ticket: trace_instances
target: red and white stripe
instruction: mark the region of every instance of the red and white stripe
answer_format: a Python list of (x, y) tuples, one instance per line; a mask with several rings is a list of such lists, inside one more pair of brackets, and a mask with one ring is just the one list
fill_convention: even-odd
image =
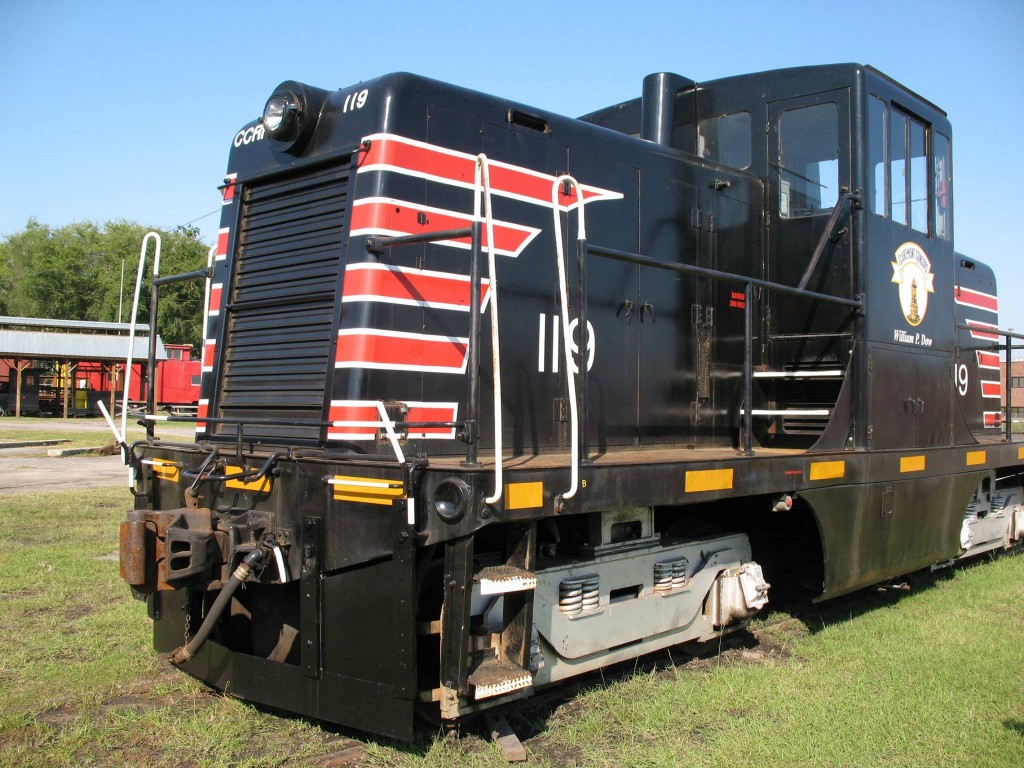
[(1002, 385), (1000, 381), (981, 380), (982, 397), (1000, 399), (1002, 394)]
[(215, 316), (220, 314), (223, 301), (223, 283), (213, 283), (210, 288), (210, 295), (208, 311), (208, 316)]
[(1000, 370), (1000, 357), (998, 353), (987, 352), (983, 351), (977, 351), (977, 364), (980, 369), (993, 370)]
[(222, 205), (227, 205), (233, 202), (235, 198), (235, 192), (237, 177), (237, 173), (227, 174), (225, 178), (225, 184), (222, 189)]
[(214, 339), (206, 339), (203, 345), (201, 359), (201, 372), (211, 372), (213, 369), (213, 362), (215, 354), (216, 342)]
[[(351, 215), (351, 235), (374, 235), (397, 236), (444, 230), (468, 228), (473, 222), (472, 215), (389, 198), (370, 197), (357, 200), (353, 203)], [(495, 254), (517, 257), (539, 233), (539, 229), (508, 222), (494, 220)], [(471, 237), (432, 241), (444, 245), (465, 249), (471, 248)], [(482, 247), (488, 247), (486, 227), (482, 233)], [(420, 223), (422, 217), (425, 223)]]
[(218, 229), (218, 232), (216, 244), (215, 259), (218, 261), (225, 260), (227, 257), (230, 228), (226, 227)]
[(209, 416), (209, 399), (199, 399), (197, 405), (197, 414), (196, 433), (207, 432), (207, 424), (200, 420)]
[(335, 368), (363, 368), (387, 370), (465, 374), (468, 360), (468, 338), (403, 332), (368, 328), (353, 328), (339, 330)]
[(998, 335), (994, 333), (989, 333), (981, 329), (987, 329), (996, 330), (997, 326), (992, 324), (970, 319), (966, 319), (966, 324), (972, 328), (970, 332), (972, 338), (977, 339), (999, 341)]
[(983, 424), (985, 428), (996, 428), (1001, 427), (1003, 415), (1001, 411), (985, 411), (983, 414)]
[[(378, 302), (437, 309), (469, 312), (470, 299), (470, 277), (461, 274), (402, 267), (373, 262), (367, 262), (347, 265), (341, 302)], [(481, 313), (486, 307), (489, 285), (489, 279), (481, 278)]]
[[(388, 171), (469, 189), (475, 189), (476, 155), (466, 153), (388, 133), (380, 133), (365, 137), (370, 143), (369, 149), (361, 156), (358, 174), (373, 171)], [(552, 185), (557, 177), (499, 161), (489, 160), (490, 187), (492, 194), (543, 206), (552, 208)], [(622, 199), (622, 193), (582, 184), (582, 191), (585, 202)], [(566, 195), (562, 195), (559, 207), (564, 211), (577, 205), (576, 192), (571, 187)]]
[[(328, 428), (327, 435), (329, 440), (373, 440), (384, 425), (377, 410), (377, 401), (353, 400), (336, 400), (331, 402), (329, 413), (331, 424)], [(408, 411), (404, 418), (404, 422), (454, 422), (457, 418), (458, 403), (405, 401)], [(443, 426), (410, 428), (407, 433), (407, 438), (455, 439), (455, 428)]]
[(956, 304), (993, 313), (998, 313), (998, 300), (997, 296), (966, 288), (960, 287), (955, 287), (955, 300)]

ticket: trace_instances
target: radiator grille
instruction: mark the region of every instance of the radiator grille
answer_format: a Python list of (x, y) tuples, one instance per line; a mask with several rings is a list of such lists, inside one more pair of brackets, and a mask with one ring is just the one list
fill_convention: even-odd
[[(230, 418), (267, 418), (322, 421), (333, 336), (333, 323), (350, 169), (331, 167), (247, 187), (244, 194), (233, 285), (228, 302), (218, 416)], [(320, 427), (245, 425), (244, 438), (263, 440), (319, 439)], [(235, 425), (218, 425), (216, 434), (236, 435)]]

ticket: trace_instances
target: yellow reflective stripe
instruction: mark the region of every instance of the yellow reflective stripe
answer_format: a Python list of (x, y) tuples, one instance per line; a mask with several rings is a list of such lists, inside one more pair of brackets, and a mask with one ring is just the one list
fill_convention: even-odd
[(176, 482), (180, 476), (180, 471), (177, 463), (160, 459), (153, 459), (151, 460), (144, 460), (144, 463), (150, 464), (153, 468), (154, 474), (162, 479), (172, 482)]
[(340, 501), (348, 501), (391, 506), (393, 499), (372, 495), (364, 495), (348, 493), (335, 489), (333, 499)]
[(687, 471), (685, 475), (685, 493), (697, 492), (733, 489), (733, 469), (717, 469), (715, 470), (703, 470)]
[(986, 451), (981, 450), (979, 451), (969, 451), (966, 455), (966, 465), (971, 466), (982, 465), (986, 463), (987, 457)]
[(333, 496), (334, 500), (351, 501), (383, 505), (390, 505), (394, 499), (405, 498), (404, 481), (350, 476), (333, 476), (331, 483), (333, 490)]
[[(271, 480), (267, 477), (263, 477), (258, 480), (246, 482), (238, 479), (226, 480), (226, 487), (260, 493), (266, 493), (270, 491), (271, 487)], [(229, 465), (225, 467), (225, 474), (229, 475), (243, 473), (245, 469), (237, 466)]]
[(905, 456), (900, 458), (900, 473), (923, 471), (926, 467), (926, 457), (923, 455), (917, 455), (915, 456)]
[(506, 485), (506, 509), (524, 509), (541, 507), (543, 503), (543, 482), (532, 482), (510, 483)]
[(812, 462), (810, 467), (809, 478), (811, 481), (843, 478), (845, 475), (845, 461), (841, 460), (840, 461), (818, 462)]

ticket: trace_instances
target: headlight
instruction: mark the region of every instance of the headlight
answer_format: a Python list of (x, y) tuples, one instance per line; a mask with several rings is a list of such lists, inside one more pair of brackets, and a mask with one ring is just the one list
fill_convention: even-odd
[(261, 120), (264, 126), (272, 138), (282, 141), (287, 141), (295, 137), (299, 132), (300, 123), (302, 118), (302, 104), (298, 96), (290, 91), (279, 91), (275, 92), (266, 103)]
[(468, 507), (472, 496), (472, 492), (468, 485), (462, 480), (457, 478), (447, 478), (439, 483), (433, 493), (432, 503), (435, 513), (444, 521), (451, 524), (455, 523), (462, 519)]
[(303, 152), (313, 137), (329, 92), (291, 80), (287, 80), (279, 84), (266, 102), (260, 121), (267, 135), (271, 140), (271, 149), (276, 152), (284, 152), (297, 156)]

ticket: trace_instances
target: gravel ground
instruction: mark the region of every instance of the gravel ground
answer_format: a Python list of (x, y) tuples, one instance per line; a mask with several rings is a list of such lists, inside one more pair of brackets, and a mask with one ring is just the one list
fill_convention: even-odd
[(127, 469), (119, 456), (76, 456), (56, 458), (20, 457), (4, 457), (0, 450), (0, 495), (95, 488), (122, 485), (127, 490)]
[[(46, 457), (46, 450), (57, 446), (42, 446), (38, 450), (22, 448), (0, 449), (0, 496), (21, 493), (30, 493), (116, 486), (124, 486), (127, 493), (128, 471), (119, 456), (84, 455), (61, 457)], [(2, 429), (24, 431), (24, 440), (32, 440), (32, 432), (96, 432), (96, 447), (110, 443), (110, 430), (102, 419), (12, 419), (0, 420)], [(177, 438), (194, 436), (192, 424), (158, 424), (156, 435)], [(24, 455), (36, 452), (40, 455)]]

